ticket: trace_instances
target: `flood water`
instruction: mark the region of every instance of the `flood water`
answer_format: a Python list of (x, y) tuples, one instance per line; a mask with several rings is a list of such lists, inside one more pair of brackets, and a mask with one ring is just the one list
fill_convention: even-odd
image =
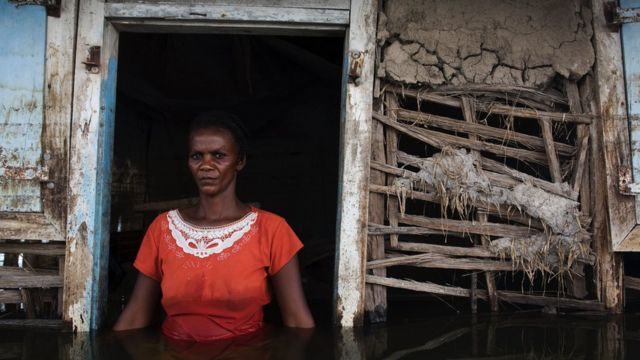
[(215, 359), (476, 359), (640, 359), (640, 313), (621, 316), (588, 315), (545, 315), (539, 312), (494, 315), (485, 315), (474, 317), (467, 315), (428, 318), (420, 320), (406, 320), (382, 326), (372, 326), (354, 331), (342, 331), (327, 327), (320, 327), (311, 332), (289, 330), (271, 327), (260, 333), (246, 338), (211, 344), (176, 343), (165, 340), (157, 329), (128, 331), (117, 334), (110, 332), (74, 335), (48, 331), (0, 330), (0, 359)]

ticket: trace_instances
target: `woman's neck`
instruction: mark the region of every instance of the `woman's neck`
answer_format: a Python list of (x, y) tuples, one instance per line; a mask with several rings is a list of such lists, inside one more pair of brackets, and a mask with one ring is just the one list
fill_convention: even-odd
[(247, 206), (238, 199), (234, 192), (230, 194), (219, 194), (216, 196), (209, 196), (205, 194), (200, 194), (199, 201), (195, 208), (196, 212), (195, 215), (200, 219), (214, 221), (236, 217), (239, 213), (246, 214)]
[(215, 196), (209, 196), (205, 194), (200, 194), (199, 202), (192, 208), (181, 210), (181, 213), (187, 216), (188, 220), (203, 225), (209, 225), (214, 226), (223, 224), (234, 221), (244, 216), (251, 208), (247, 205), (241, 202), (237, 197), (233, 191), (229, 193), (218, 194)]

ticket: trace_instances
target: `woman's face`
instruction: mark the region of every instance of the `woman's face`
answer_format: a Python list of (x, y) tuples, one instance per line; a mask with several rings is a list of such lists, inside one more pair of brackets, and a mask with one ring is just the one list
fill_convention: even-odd
[(236, 174), (245, 166), (245, 158), (239, 158), (237, 145), (232, 135), (228, 130), (219, 128), (209, 128), (197, 130), (191, 134), (189, 144), (189, 159), (188, 164), (189, 168), (201, 194), (213, 196), (224, 193), (229, 190), (235, 191)]

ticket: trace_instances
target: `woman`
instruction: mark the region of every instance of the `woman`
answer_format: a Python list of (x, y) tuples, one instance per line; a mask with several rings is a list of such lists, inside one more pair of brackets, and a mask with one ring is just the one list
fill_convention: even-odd
[(199, 191), (199, 202), (193, 207), (173, 210), (158, 216), (147, 230), (134, 265), (140, 272), (130, 300), (114, 327), (115, 331), (146, 327), (150, 323), (157, 299), (162, 292), (162, 304), (167, 314), (161, 330), (168, 338), (203, 342), (230, 338), (255, 332), (263, 326), (263, 307), (270, 299), (267, 282), (269, 276), (279, 305), (285, 327), (310, 328), (315, 326), (303, 294), (296, 255), (302, 244), (283, 218), (243, 203), (236, 196), (236, 176), (245, 167), (247, 144), (246, 135), (229, 114), (211, 113), (197, 117), (192, 123), (189, 134), (189, 168)]

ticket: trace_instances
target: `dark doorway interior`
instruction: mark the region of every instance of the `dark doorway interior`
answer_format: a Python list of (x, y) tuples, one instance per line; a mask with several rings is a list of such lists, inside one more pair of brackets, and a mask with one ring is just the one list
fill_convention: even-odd
[(258, 203), (260, 207), (284, 216), (304, 243), (300, 258), (305, 289), (314, 313), (330, 314), (333, 275), (337, 197), (340, 97), (343, 38), (172, 34), (144, 34), (122, 33), (120, 37), (112, 193), (110, 279), (111, 319), (115, 319), (130, 293), (137, 272), (131, 266), (147, 225), (161, 212), (187, 204), (198, 195), (186, 167), (186, 134), (189, 121), (196, 114), (212, 110), (221, 110), (235, 114), (243, 122), (251, 137), (247, 166), (239, 176), (239, 195), (244, 202)]

